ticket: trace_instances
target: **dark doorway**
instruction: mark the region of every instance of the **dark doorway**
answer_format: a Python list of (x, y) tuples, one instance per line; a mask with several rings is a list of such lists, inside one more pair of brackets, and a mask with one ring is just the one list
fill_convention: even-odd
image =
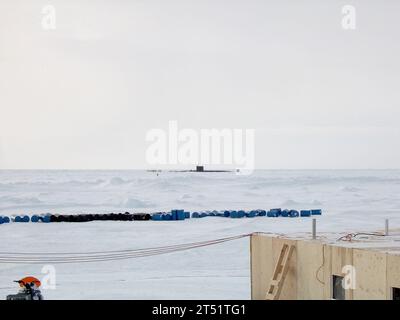
[(344, 289), (342, 284), (343, 280), (343, 277), (341, 276), (333, 275), (332, 278), (332, 299), (337, 300), (345, 300), (345, 289)]
[(393, 287), (392, 290), (392, 300), (400, 300), (400, 288), (397, 288)]

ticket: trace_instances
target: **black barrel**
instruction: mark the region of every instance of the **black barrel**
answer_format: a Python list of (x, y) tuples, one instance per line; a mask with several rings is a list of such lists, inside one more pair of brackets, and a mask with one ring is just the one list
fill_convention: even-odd
[(97, 221), (101, 220), (102, 215), (100, 214), (94, 214), (93, 217), (94, 219), (93, 220)]
[(57, 215), (51, 215), (50, 218), (50, 222), (59, 222), (59, 218), (58, 220), (59, 216)]
[(140, 213), (135, 213), (137, 214), (133, 214), (133, 220), (150, 220), (151, 217), (150, 214)]
[(68, 216), (64, 215), (59, 215), (58, 218), (58, 222), (68, 222)]
[(122, 213), (118, 213), (117, 216), (117, 220), (120, 221), (124, 221), (124, 215)]
[(86, 222), (88, 221), (87, 217), (88, 216), (83, 214), (81, 215), (76, 216), (78, 217), (77, 222)]

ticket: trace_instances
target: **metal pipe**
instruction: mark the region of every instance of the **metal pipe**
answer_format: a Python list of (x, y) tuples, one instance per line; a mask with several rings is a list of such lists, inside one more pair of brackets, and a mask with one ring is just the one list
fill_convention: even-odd
[(389, 219), (385, 219), (385, 235), (388, 236), (389, 234)]
[(316, 220), (314, 217), (312, 220), (312, 239), (315, 240), (316, 238)]

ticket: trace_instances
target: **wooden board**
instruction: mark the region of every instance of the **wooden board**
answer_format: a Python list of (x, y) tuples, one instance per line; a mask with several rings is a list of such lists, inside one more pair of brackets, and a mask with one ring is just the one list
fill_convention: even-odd
[[(274, 268), (278, 260), (283, 244), (294, 245), (295, 249), (293, 252), (289, 261), (289, 267), (282, 288), (280, 295), (280, 300), (293, 300), (297, 299), (297, 249), (296, 247), (297, 241), (293, 240), (289, 240), (281, 238), (273, 238), (272, 241), (273, 260), (272, 269)], [(272, 271), (271, 274), (272, 277)]]
[(269, 286), (273, 271), (274, 266), (272, 258), (272, 238), (264, 235), (252, 235), (251, 238), (251, 295), (252, 299), (257, 300), (264, 300), (267, 289)]
[(392, 289), (393, 287), (400, 288), (400, 256), (398, 255), (388, 255), (387, 258), (387, 293), (386, 295), (387, 299), (393, 300), (392, 299)]
[(356, 300), (382, 300), (386, 299), (387, 293), (386, 276), (387, 258), (386, 254), (367, 250), (357, 249), (353, 249), (353, 261), (356, 273), (356, 288), (353, 293), (353, 298)]
[(323, 249), (324, 245), (319, 242), (313, 241), (297, 241), (297, 299), (302, 300), (321, 300), (324, 296), (324, 283), (320, 283), (324, 281), (324, 267), (323, 269), (324, 262)]
[(266, 300), (280, 300), (280, 293), (286, 277), (289, 267), (289, 262), (293, 253), (295, 249), (295, 246), (291, 246), (284, 244), (281, 250), (280, 257), (279, 255), (278, 261), (275, 266), (272, 278), (269, 289), (267, 291)]
[(332, 293), (331, 294), (332, 288), (331, 282), (332, 272), (332, 249), (333, 247), (328, 245), (324, 245), (323, 248), (324, 262), (323, 269), (323, 273), (322, 275), (320, 270), (318, 273), (319, 278), (323, 278), (324, 287), (323, 292), (323, 299), (331, 299)]

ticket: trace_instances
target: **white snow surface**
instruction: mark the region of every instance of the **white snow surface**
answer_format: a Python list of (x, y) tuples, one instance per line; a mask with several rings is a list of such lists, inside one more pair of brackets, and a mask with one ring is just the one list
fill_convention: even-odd
[[(233, 209), (267, 209), (279, 207), (291, 209), (323, 208), (323, 216), (318, 218), (318, 232), (338, 232), (375, 231), (382, 230), (385, 218), (389, 218), (391, 228), (400, 228), (400, 170), (375, 170), (367, 171), (353, 170), (257, 171), (249, 176), (239, 176), (233, 173), (184, 173), (162, 172), (157, 176), (154, 172), (136, 171), (43, 171), (0, 171), (0, 215), (44, 213), (71, 213), (143, 212), (166, 211), (180, 208), (191, 211)], [(169, 254), (127, 260), (91, 263), (55, 265), (57, 286), (55, 290), (43, 290), (46, 299), (250, 299), (250, 276), (249, 239), (245, 238), (226, 243)], [(234, 219), (214, 217), (181, 221), (139, 221), (129, 222), (99, 221), (83, 223), (52, 223), (48, 224), (16, 223), (0, 225), (0, 252), (82, 252), (147, 248), (207, 240), (255, 232), (270, 232), (290, 235), (310, 232), (312, 221), (308, 218), (269, 218), (265, 217)], [(0, 298), (18, 290), (11, 281), (31, 274), (43, 280), (42, 265), (16, 265), (0, 263)]]

